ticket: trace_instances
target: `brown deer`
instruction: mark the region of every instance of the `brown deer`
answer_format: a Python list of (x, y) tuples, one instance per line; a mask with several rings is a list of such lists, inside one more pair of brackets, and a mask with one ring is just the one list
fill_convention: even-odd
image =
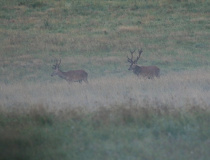
[(145, 77), (149, 79), (151, 79), (155, 77), (159, 77), (160, 69), (156, 66), (139, 66), (137, 65), (137, 61), (138, 61), (143, 51), (142, 50), (141, 48), (140, 50), (138, 50), (139, 55), (137, 57), (134, 61), (133, 58), (133, 52), (134, 54), (135, 50), (134, 51), (130, 51), (131, 55), (131, 57), (130, 59), (127, 55), (127, 60), (130, 64), (130, 66), (128, 70), (132, 70), (134, 74), (136, 74), (139, 78), (140, 76)]
[(64, 79), (70, 84), (72, 82), (77, 82), (81, 83), (83, 81), (86, 83), (88, 83), (87, 76), (88, 78), (88, 73), (83, 70), (71, 70), (67, 72), (64, 72), (60, 70), (61, 58), (58, 62), (58, 60), (56, 60), (56, 64), (54, 65), (53, 66), (54, 72), (50, 75), (53, 76), (57, 75), (61, 78)]

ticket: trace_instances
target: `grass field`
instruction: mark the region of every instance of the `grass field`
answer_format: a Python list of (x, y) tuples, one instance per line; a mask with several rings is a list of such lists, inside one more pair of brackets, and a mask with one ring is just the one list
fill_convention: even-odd
[[(101, 159), (140, 160), (178, 160), (208, 160), (210, 156), (209, 150), (210, 146), (210, 23), (210, 0), (148, 0), (144, 1), (130, 0), (104, 0), (100, 1), (94, 0), (12, 0), (8, 1), (0, 0), (0, 122), (0, 159), (5, 160), (65, 159), (78, 160), (88, 159), (95, 160)], [(161, 69), (160, 77), (152, 80), (137, 77), (132, 72), (128, 71), (127, 57), (132, 49), (144, 49), (138, 65), (156, 65)], [(89, 84), (72, 83), (70, 86), (65, 80), (50, 76), (55, 58), (61, 59), (61, 69), (65, 71), (73, 69), (85, 69), (88, 73)]]

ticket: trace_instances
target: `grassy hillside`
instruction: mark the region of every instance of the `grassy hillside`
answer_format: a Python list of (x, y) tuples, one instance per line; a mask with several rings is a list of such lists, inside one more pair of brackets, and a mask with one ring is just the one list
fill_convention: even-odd
[[(142, 1), (134, 0), (16, 0), (0, 0), (0, 137), (0, 159), (7, 160), (46, 160), (50, 159), (77, 160), (96, 160), (100, 159), (119, 160), (152, 160), (156, 159), (167, 160), (177, 159), (182, 160), (208, 160), (210, 156), (209, 150), (210, 146), (210, 98), (210, 21), (209, 0), (146, 0)], [(152, 80), (140, 79), (128, 70), (127, 56), (129, 56), (130, 50), (142, 48), (143, 52), (139, 61), (138, 65), (157, 65), (161, 71), (161, 76)], [(55, 58), (61, 59), (61, 70), (66, 71), (72, 69), (85, 69), (88, 73), (89, 84), (72, 83), (70, 86), (66, 81), (59, 78), (50, 76)]]
[(209, 17), (209, 0), (198, 2), (193, 0), (187, 1), (173, 1), (169, 0), (153, 1), (138, 1), (134, 0), (128, 1), (121, 0), (111, 1), (81, 0), (83, 1), (61, 1), (35, 0), (31, 1), (21, 0), (13, 0), (11, 1), (1, 1), (0, 10), (0, 37), (1, 81), (8, 83), (19, 81), (50, 81), (51, 66), (55, 57), (62, 59), (62, 70), (84, 68), (89, 72), (90, 78), (94, 78), (112, 74), (119, 76), (130, 74), (127, 70), (126, 56), (130, 54), (129, 50), (136, 48), (143, 48), (143, 54), (139, 63), (143, 65), (158, 65), (164, 74), (172, 70), (179, 71), (192, 69), (209, 66), (210, 53), (209, 38), (210, 34)]

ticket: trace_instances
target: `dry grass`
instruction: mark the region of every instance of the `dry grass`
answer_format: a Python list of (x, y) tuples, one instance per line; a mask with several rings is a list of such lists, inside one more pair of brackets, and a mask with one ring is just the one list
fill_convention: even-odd
[(132, 32), (137, 33), (142, 31), (143, 29), (143, 28), (136, 26), (119, 26), (118, 29), (119, 32)]
[(57, 110), (67, 107), (73, 108), (78, 107), (84, 107), (86, 111), (91, 111), (99, 107), (108, 107), (123, 105), (127, 104), (135, 106), (162, 107), (160, 106), (176, 107), (201, 106), (199, 107), (210, 108), (210, 102), (209, 98), (210, 92), (210, 79), (209, 72), (203, 68), (198, 70), (181, 72), (179, 73), (171, 73), (166, 75), (162, 75), (161, 78), (152, 80), (144, 79), (138, 79), (135, 75), (127, 76), (121, 78), (117, 77), (107, 77), (92, 79), (89, 80), (89, 84), (85, 84), (73, 83), (70, 85), (64, 80), (57, 78), (59, 81), (52, 83), (33, 83), (35, 82), (27, 83), (1, 84), (0, 93), (1, 91), (0, 100), (2, 109), (6, 109), (16, 107), (26, 107), (40, 104), (47, 107), (48, 109)]

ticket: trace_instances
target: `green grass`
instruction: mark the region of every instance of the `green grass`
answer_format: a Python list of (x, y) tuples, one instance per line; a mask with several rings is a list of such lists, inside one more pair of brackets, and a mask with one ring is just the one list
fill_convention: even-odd
[(77, 160), (82, 159), (147, 159), (167, 159), (169, 160), (178, 159), (182, 160), (187, 159), (202, 159), (207, 160), (209, 156), (208, 148), (210, 147), (209, 141), (210, 129), (209, 125), (210, 117), (209, 109), (205, 109), (189, 107), (188, 109), (177, 109), (172, 107), (164, 106), (158, 108), (135, 106), (112, 106), (112, 108), (101, 108), (93, 112), (89, 113), (84, 112), (83, 109), (67, 109), (62, 112), (56, 113), (51, 113), (43, 107), (37, 105), (30, 109), (23, 111), (9, 113), (1, 112), (0, 119), (1, 132), (0, 133), (0, 151), (1, 157), (5, 160), (10, 159), (61, 159), (73, 159)]
[[(210, 83), (209, 71), (210, 61), (210, 33), (209, 0), (148, 0), (144, 1), (130, 0), (72, 0), (0, 0), (0, 127), (0, 159), (7, 160), (32, 160), (65, 159), (78, 160), (89, 159), (93, 160), (104, 159), (110, 159), (171, 160), (196, 160), (200, 159), (205, 160), (209, 159), (210, 138), (209, 117), (210, 99), (209, 101)], [(140, 48), (144, 49), (138, 65), (157, 65), (161, 71), (161, 77), (155, 80), (137, 79), (133, 73), (128, 71), (127, 55), (129, 55), (131, 50)], [(85, 69), (88, 73), (89, 85), (75, 83), (70, 85), (57, 77), (50, 77), (55, 58), (62, 58), (61, 69), (65, 71), (73, 69)]]

